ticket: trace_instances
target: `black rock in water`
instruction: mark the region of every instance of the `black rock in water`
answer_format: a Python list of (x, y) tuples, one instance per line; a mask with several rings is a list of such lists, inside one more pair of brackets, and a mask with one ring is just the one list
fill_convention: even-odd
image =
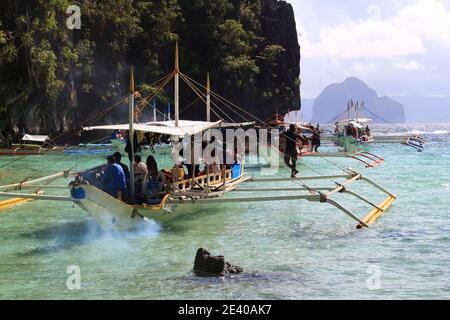
[(209, 253), (206, 249), (200, 248), (197, 251), (196, 255), (193, 269), (196, 274), (202, 276), (223, 276), (226, 274), (238, 274), (243, 272), (243, 269), (241, 267), (233, 265), (226, 261), (223, 256), (214, 256)]

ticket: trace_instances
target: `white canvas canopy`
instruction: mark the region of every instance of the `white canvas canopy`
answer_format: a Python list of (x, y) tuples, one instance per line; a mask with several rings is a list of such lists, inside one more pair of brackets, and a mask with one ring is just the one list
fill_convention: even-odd
[(49, 137), (45, 135), (33, 135), (25, 134), (22, 139), (22, 141), (38, 142), (42, 142), (42, 143), (47, 141), (48, 139), (49, 141)]
[(220, 128), (238, 128), (251, 126), (255, 125), (255, 122), (236, 123), (227, 123), (223, 122), (220, 124)]
[(369, 123), (373, 121), (373, 119), (367, 118), (360, 118), (354, 121), (361, 123), (359, 124), (365, 124)]
[(350, 124), (351, 124), (355, 127), (361, 129), (365, 128), (364, 127), (361, 123), (355, 121), (351, 121)]
[(363, 128), (363, 125), (366, 125), (373, 121), (372, 119), (366, 118), (362, 118), (357, 120), (355, 119), (345, 119), (340, 121), (340, 124), (354, 124), (352, 125), (358, 128)]
[[(230, 123), (219, 121), (220, 122), (215, 122), (215, 124), (213, 128), (237, 128), (251, 126), (255, 124), (255, 122), (234, 123)], [(179, 127), (189, 127), (207, 124), (208, 122), (197, 121), (185, 120), (179, 120)], [(175, 123), (172, 119), (168, 121), (163, 121), (151, 122), (145, 123), (145, 125), (156, 126), (175, 127)]]
[[(194, 121), (180, 120), (178, 128), (173, 121), (155, 122), (151, 122), (143, 124), (139, 124), (135, 123), (133, 126), (134, 130), (144, 132), (149, 132), (163, 134), (167, 135), (176, 136), (194, 135), (203, 131), (217, 127), (219, 127), (221, 121), (215, 122), (208, 122)], [(129, 124), (118, 124), (114, 125), (96, 126), (82, 128), (86, 131), (97, 130), (129, 130)]]

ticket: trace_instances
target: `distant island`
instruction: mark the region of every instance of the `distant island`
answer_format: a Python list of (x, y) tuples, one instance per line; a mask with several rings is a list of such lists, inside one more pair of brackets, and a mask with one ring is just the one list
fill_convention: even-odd
[(374, 119), (375, 122), (384, 123), (404, 123), (406, 118), (404, 108), (402, 104), (393, 100), (386, 96), (380, 97), (375, 90), (371, 89), (366, 83), (359, 79), (354, 77), (350, 77), (341, 83), (335, 83), (328, 86), (314, 101), (312, 119), (313, 123), (328, 123), (340, 120), (346, 117), (346, 113), (348, 101), (353, 100), (356, 104), (356, 101), (364, 101), (365, 104), (364, 113), (359, 115)]
[[(400, 123), (404, 122), (409, 123), (450, 123), (450, 96), (428, 96), (415, 94), (386, 97), (379, 98), (376, 93), (378, 104), (388, 102), (385, 106), (393, 106), (391, 110), (386, 110), (385, 118), (382, 114), (376, 107), (373, 108), (365, 102), (368, 110), (389, 121)], [(328, 122), (346, 109), (348, 98), (354, 99), (361, 95), (350, 89), (353, 85), (359, 86), (364, 91), (371, 90), (373, 97), (375, 91), (371, 89), (362, 81), (356, 78), (350, 78), (340, 84), (332, 84), (323, 91), (319, 97), (321, 101), (316, 102), (317, 99), (301, 97), (302, 106), (300, 111), (291, 112), (287, 119), (294, 121), (317, 122)], [(397, 110), (399, 117), (391, 118), (394, 114), (393, 110)], [(371, 115), (368, 116), (378, 122), (384, 122)], [(336, 95), (341, 95), (341, 99), (337, 100)]]

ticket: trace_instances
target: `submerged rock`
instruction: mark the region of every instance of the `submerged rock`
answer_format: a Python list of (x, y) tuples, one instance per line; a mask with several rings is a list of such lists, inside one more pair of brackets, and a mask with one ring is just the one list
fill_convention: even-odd
[(243, 269), (241, 267), (233, 265), (225, 260), (223, 256), (214, 256), (209, 253), (206, 249), (200, 248), (197, 251), (196, 255), (193, 269), (196, 274), (202, 276), (223, 276), (226, 274), (238, 274), (243, 272)]

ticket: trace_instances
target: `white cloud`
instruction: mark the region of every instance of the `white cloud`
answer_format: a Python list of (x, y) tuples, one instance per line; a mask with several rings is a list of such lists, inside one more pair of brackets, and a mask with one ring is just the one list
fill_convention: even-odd
[(395, 63), (393, 63), (393, 67), (394, 67), (397, 69), (408, 71), (419, 70), (423, 70), (424, 68), (423, 66), (419, 64), (420, 63), (414, 60), (410, 60), (408, 61), (403, 61)]
[(368, 17), (366, 20), (350, 21), (331, 27), (320, 28), (320, 41), (315, 41), (308, 37), (307, 33), (303, 34), (302, 44), (303, 52), (306, 57), (313, 56), (331, 56), (343, 59), (372, 58), (386, 58), (399, 57), (417, 54), (423, 54), (427, 53), (425, 41), (436, 41), (450, 48), (450, 12), (445, 7), (443, 3), (437, 0), (419, 0), (414, 4), (404, 8), (396, 15), (381, 21), (381, 9), (375, 5), (367, 8)]
[(372, 62), (356, 62), (351, 66), (354, 71), (358, 73), (364, 73), (371, 72), (377, 70), (378, 67), (376, 63)]
[[(376, 0), (378, 6), (370, 5), (376, 1), (364, 0), (349, 0), (344, 3), (339, 3), (317, 0), (294, 0), (302, 50), (302, 91), (305, 96), (313, 97), (320, 93), (331, 82), (341, 82), (348, 76), (358, 76), (383, 94), (398, 94), (413, 92), (425, 94), (450, 94), (450, 60), (446, 57), (450, 56), (450, 5), (442, 0), (396, 0), (392, 1)], [(348, 10), (348, 15), (335, 15), (336, 10)]]

